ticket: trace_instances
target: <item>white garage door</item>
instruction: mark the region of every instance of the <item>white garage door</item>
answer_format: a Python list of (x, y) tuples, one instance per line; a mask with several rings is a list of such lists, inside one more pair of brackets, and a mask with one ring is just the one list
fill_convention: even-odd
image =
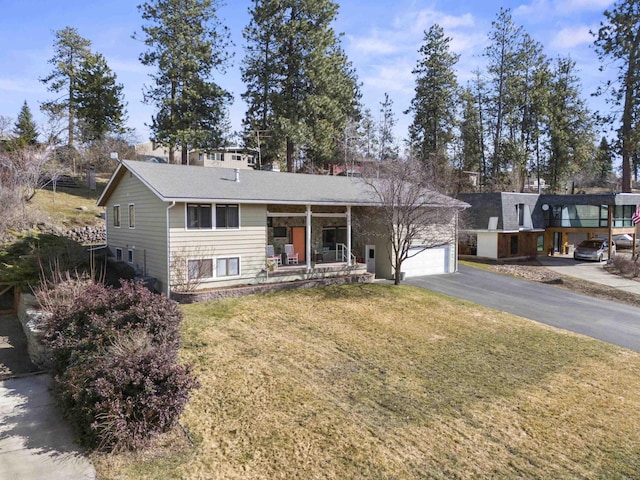
[[(402, 265), (402, 271), (405, 272), (405, 277), (411, 277), (427, 275), (448, 273), (448, 246), (429, 248), (424, 250), (412, 257), (405, 260)], [(420, 248), (411, 248), (408, 255), (412, 255), (421, 249)]]

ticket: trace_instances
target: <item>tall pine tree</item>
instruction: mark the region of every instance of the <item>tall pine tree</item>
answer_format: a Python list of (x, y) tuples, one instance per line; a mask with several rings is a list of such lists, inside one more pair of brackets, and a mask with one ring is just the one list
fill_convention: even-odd
[(271, 140), (268, 153), (274, 158), (280, 150), (285, 152), (287, 171), (293, 171), (295, 150), (300, 150), (308, 163), (318, 165), (334, 161), (340, 140), (350, 118), (356, 117), (359, 92), (355, 73), (340, 45), (339, 38), (331, 26), (337, 15), (338, 5), (329, 0), (256, 0), (250, 12), (251, 22), (244, 32), (247, 48), (242, 71), (246, 89), (243, 97), (249, 105), (244, 127), (252, 133), (261, 132)]
[(123, 95), (123, 85), (116, 83), (117, 77), (108, 66), (104, 57), (100, 54), (88, 54), (80, 65), (77, 80), (77, 116), (79, 120), (79, 128), (82, 141), (88, 143), (103, 140), (108, 133), (123, 133), (125, 129), (124, 123), (126, 118)]
[(547, 167), (547, 178), (550, 190), (555, 192), (562, 191), (562, 187), (569, 175), (585, 167), (593, 155), (594, 143), (592, 117), (580, 95), (581, 90), (575, 67), (575, 63), (572, 59), (559, 57), (557, 60), (552, 73), (551, 86), (549, 100), (548, 129), (549, 155)]
[(633, 0), (620, 0), (604, 13), (605, 21), (601, 22), (595, 42), (596, 51), (603, 65), (602, 69), (611, 64), (610, 59), (618, 71), (616, 81), (607, 85), (605, 89), (598, 90), (599, 95), (605, 92), (611, 95), (610, 99), (616, 106), (622, 107), (620, 118), (609, 117), (610, 122), (619, 121), (618, 135), (620, 142), (620, 153), (622, 157), (622, 192), (631, 193), (631, 182), (632, 164), (638, 150), (638, 138), (640, 111), (640, 2)]
[(456, 105), (459, 94), (458, 85), (454, 68), (460, 56), (453, 53), (450, 48), (451, 39), (445, 36), (442, 27), (436, 24), (424, 33), (423, 44), (419, 50), (420, 57), (413, 72), (415, 79), (415, 94), (408, 112), (413, 113), (413, 121), (409, 128), (409, 140), (414, 157), (420, 160), (426, 168), (434, 184), (443, 185), (446, 181), (448, 166), (448, 148), (454, 137), (454, 129), (456, 122)]
[(491, 179), (488, 180), (493, 188), (503, 186), (502, 174), (507, 170), (509, 159), (505, 154), (511, 148), (506, 148), (505, 141), (513, 138), (509, 126), (513, 126), (512, 120), (516, 111), (516, 105), (518, 101), (518, 93), (517, 88), (520, 47), (523, 33), (522, 28), (514, 23), (509, 9), (501, 8), (496, 20), (492, 24), (492, 29), (489, 34), (489, 43), (484, 54), (488, 62), (487, 68), (489, 77), (487, 105), (488, 119), (491, 136)]
[(221, 121), (224, 117), (225, 108), (231, 100), (231, 95), (214, 81), (214, 72), (224, 72), (229, 60), (229, 31), (220, 22), (217, 16), (219, 5), (216, 0), (152, 0), (137, 6), (145, 23), (142, 27), (144, 42), (149, 49), (140, 56), (140, 60), (144, 65), (156, 67), (156, 72), (150, 75), (154, 84), (146, 87), (144, 93), (145, 102), (155, 105), (156, 113), (152, 118), (151, 127), (153, 138), (158, 143), (169, 147), (171, 161), (175, 161), (174, 152), (178, 146), (181, 150), (181, 161), (186, 164), (188, 149), (205, 149), (219, 146), (224, 141)]
[(58, 99), (45, 102), (41, 105), (41, 109), (52, 116), (67, 116), (67, 145), (70, 150), (74, 148), (76, 123), (77, 117), (76, 113), (77, 105), (78, 88), (77, 81), (81, 65), (90, 53), (90, 41), (79, 35), (76, 28), (68, 27), (55, 32), (54, 55), (48, 62), (54, 66), (53, 71), (47, 76), (40, 79), (42, 83), (46, 84), (49, 91), (58, 94), (63, 94)]

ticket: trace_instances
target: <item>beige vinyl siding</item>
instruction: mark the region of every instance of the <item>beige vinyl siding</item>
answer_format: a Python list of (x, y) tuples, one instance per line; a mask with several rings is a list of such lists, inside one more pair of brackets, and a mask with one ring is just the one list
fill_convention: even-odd
[[(191, 259), (210, 258), (215, 259), (219, 258), (240, 257), (240, 275), (201, 280), (198, 285), (198, 289), (255, 283), (259, 274), (265, 267), (266, 230), (266, 205), (254, 205), (240, 204), (239, 212), (240, 220), (240, 229), (186, 229), (186, 203), (178, 203), (170, 212), (170, 239), (172, 256), (178, 261), (185, 262)], [(214, 275), (216, 270), (214, 262)]]
[[(133, 266), (143, 273), (156, 278), (159, 282), (157, 286), (163, 292), (165, 288), (167, 272), (166, 263), (166, 209), (168, 204), (164, 203), (136, 178), (126, 172), (110, 197), (106, 206), (107, 218), (107, 238), (108, 246), (115, 254), (115, 248), (123, 248), (123, 260), (127, 262), (127, 252), (129, 248), (133, 250)], [(113, 205), (120, 205), (121, 227), (114, 227), (111, 217), (113, 213)], [(129, 204), (135, 205), (135, 228), (129, 228)]]

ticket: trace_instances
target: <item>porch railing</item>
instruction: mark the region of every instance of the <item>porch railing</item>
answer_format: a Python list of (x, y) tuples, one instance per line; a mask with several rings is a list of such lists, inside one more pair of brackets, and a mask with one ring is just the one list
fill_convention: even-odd
[(350, 264), (355, 265), (356, 263), (356, 258), (354, 254), (348, 251), (347, 246), (339, 242), (336, 246), (336, 261), (348, 262), (349, 258), (351, 258)]

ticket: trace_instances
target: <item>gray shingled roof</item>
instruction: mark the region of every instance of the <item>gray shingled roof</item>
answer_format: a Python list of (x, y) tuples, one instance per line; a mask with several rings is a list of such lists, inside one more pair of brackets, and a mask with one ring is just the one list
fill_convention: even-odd
[[(119, 166), (97, 204), (104, 205), (111, 192), (122, 169), (128, 170), (145, 184), (163, 201), (231, 201), (243, 203), (273, 203), (374, 205), (379, 203), (371, 188), (358, 178), (287, 173), (253, 170), (239, 170), (239, 182), (235, 182), (235, 170), (230, 168), (207, 167), (152, 163), (124, 160)], [(442, 204), (451, 206), (452, 202), (462, 208), (468, 205), (441, 194)]]

